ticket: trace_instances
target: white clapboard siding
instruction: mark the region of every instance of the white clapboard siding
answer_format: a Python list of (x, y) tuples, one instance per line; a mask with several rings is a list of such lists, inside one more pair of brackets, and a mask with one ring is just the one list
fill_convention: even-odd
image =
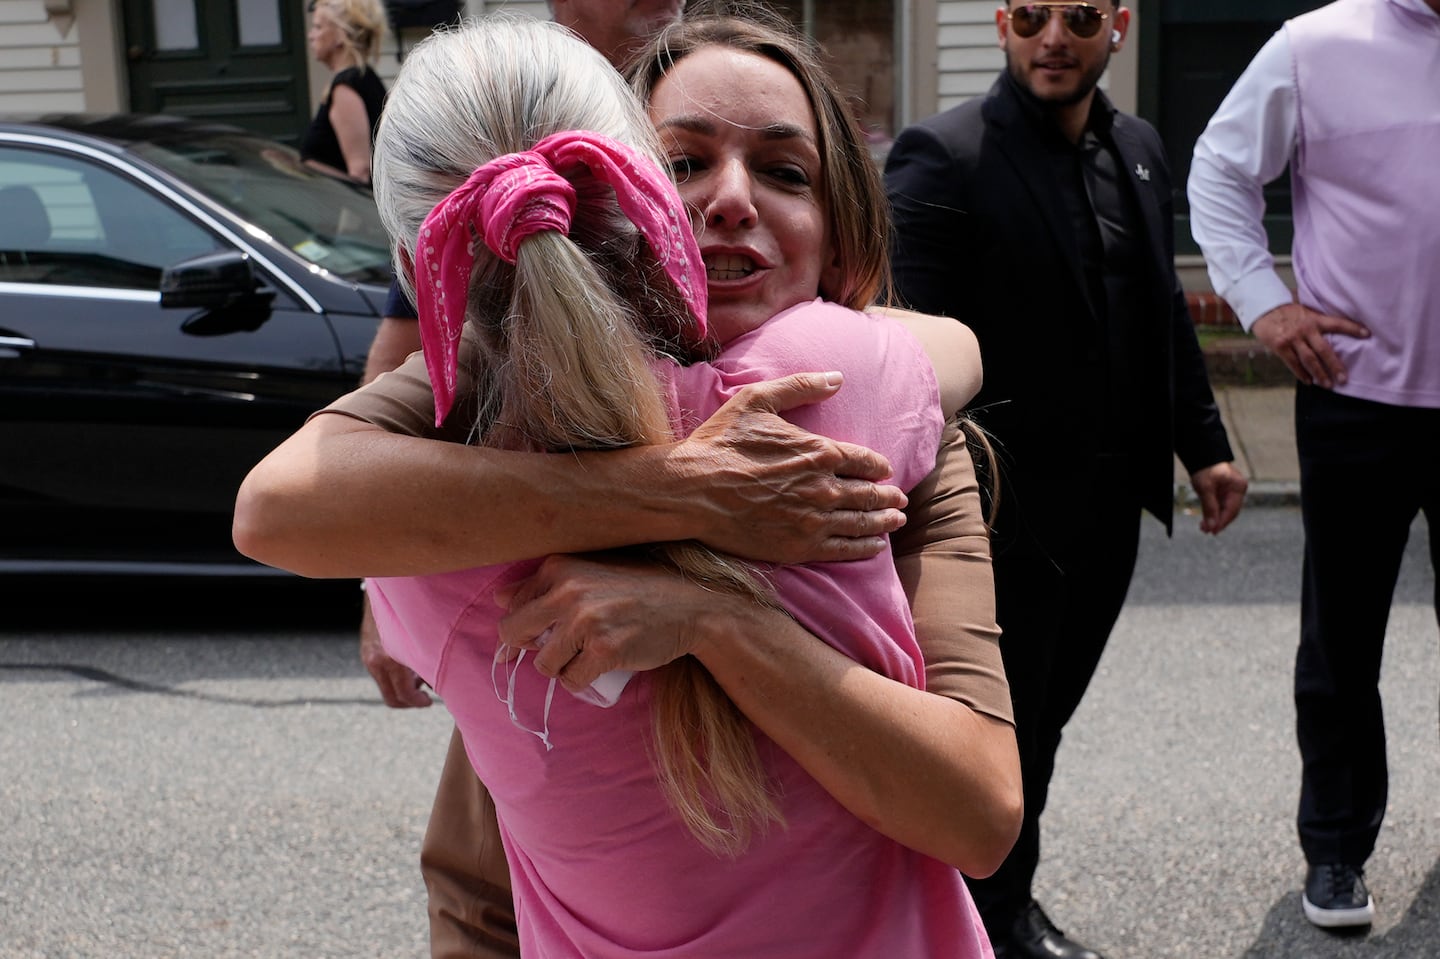
[[(942, 111), (988, 91), (1004, 63), (1004, 55), (998, 46), (995, 16), (1000, 4), (994, 0), (941, 0), (938, 4), (937, 62), (938, 66), (938, 104)], [(1109, 72), (1100, 81), (1101, 88), (1109, 89)]]
[(42, 0), (0, 0), (0, 113), (21, 113), (83, 110), (85, 102), (78, 47), (78, 32), (72, 22), (66, 36), (48, 18)]
[(938, 107), (943, 111), (988, 90), (1004, 62), (1003, 55), (997, 45), (995, 13), (999, 5), (995, 0), (942, 0), (938, 3), (937, 60)]
[(0, 115), (16, 115), (83, 112), (83, 97), (79, 91), (55, 91), (14, 93), (0, 90)]
[[(0, 45), (0, 73), (11, 71), (64, 68), (78, 68), (80, 61), (79, 48), (74, 46), (12, 47)], [(0, 35), (5, 28), (0, 27)]]

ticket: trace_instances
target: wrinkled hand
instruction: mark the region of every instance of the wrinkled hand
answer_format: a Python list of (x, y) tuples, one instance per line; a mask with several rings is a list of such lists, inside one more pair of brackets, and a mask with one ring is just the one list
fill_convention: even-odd
[(904, 525), (904, 492), (879, 482), (892, 475), (888, 460), (867, 448), (808, 433), (775, 415), (781, 411), (823, 400), (841, 388), (839, 373), (804, 373), (744, 387), (682, 443), (677, 444), (670, 465), (682, 475), (687, 508), (705, 512), (705, 532), (697, 538), (717, 549), (750, 559), (787, 563), (859, 559), (873, 556), (885, 548), (882, 536)]
[(1278, 307), (1263, 315), (1252, 324), (1251, 332), (1279, 357), (1301, 382), (1329, 389), (1346, 382), (1348, 372), (1323, 334), (1336, 333), (1362, 338), (1369, 337), (1369, 331), (1359, 323), (1346, 318), (1321, 313), (1294, 303)]
[(557, 555), (548, 557), (530, 577), (497, 590), (495, 600), (509, 611), (499, 622), (499, 642), (513, 648), (535, 650), (534, 665), (545, 677), (556, 677), (572, 693), (585, 688), (601, 675), (617, 668), (638, 671), (658, 668), (694, 650), (705, 618), (722, 614), (726, 601), (743, 602), (705, 589), (649, 561), (595, 554), (591, 556)]
[(1248, 481), (1231, 462), (1222, 462), (1197, 471), (1191, 475), (1191, 482), (1200, 500), (1202, 508), (1201, 531), (1213, 535), (1218, 534), (1234, 520), (1243, 506), (1245, 494), (1248, 488)]
[(362, 617), (359, 633), (360, 658), (375, 682), (386, 705), (393, 708), (419, 708), (431, 706), (432, 699), (423, 688), (423, 682), (417, 674), (385, 653), (370, 607), (368, 596), (362, 602)]

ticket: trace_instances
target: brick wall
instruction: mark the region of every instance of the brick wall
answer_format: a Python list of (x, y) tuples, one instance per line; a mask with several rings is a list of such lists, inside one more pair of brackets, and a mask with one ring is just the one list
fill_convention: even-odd
[(1239, 331), (1240, 325), (1237, 316), (1227, 303), (1213, 292), (1186, 292), (1185, 296), (1187, 305), (1192, 322), (1198, 327), (1210, 327), (1221, 328), (1232, 327)]

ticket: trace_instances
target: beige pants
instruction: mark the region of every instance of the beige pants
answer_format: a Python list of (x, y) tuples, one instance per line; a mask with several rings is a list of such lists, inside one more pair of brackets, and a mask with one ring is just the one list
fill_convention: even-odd
[(458, 728), (453, 732), (421, 852), (421, 869), (428, 893), (432, 958), (437, 959), (516, 959), (520, 955), (508, 869), (492, 799), (469, 763)]

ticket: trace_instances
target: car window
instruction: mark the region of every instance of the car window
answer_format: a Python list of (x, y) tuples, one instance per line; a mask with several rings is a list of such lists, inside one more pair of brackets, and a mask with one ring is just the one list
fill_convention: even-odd
[(295, 149), (244, 133), (201, 130), (134, 144), (132, 150), (225, 207), (258, 230), (312, 264), (351, 281), (387, 285), (391, 277), (390, 244), (369, 189), (323, 175), (303, 165)]
[(139, 185), (95, 163), (46, 151), (0, 147), (0, 281), (76, 286), (157, 290), (163, 267), (220, 248), (217, 238), (162, 199)]

